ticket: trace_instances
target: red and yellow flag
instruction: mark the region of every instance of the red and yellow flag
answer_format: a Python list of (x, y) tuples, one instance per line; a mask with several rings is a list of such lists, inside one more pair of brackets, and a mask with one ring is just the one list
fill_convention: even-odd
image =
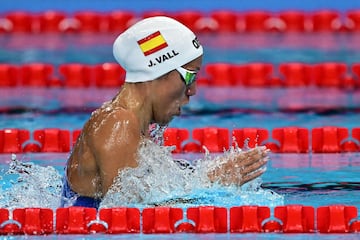
[(144, 38), (139, 40), (138, 43), (141, 49), (145, 56), (147, 56), (164, 48), (168, 46), (167, 42), (165, 40), (159, 31), (158, 31), (149, 35)]

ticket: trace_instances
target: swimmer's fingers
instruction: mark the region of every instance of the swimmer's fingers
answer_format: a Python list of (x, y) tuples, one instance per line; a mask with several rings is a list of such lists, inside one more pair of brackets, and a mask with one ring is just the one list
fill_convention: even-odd
[(264, 146), (259, 146), (261, 147), (256, 147), (245, 152), (245, 155), (248, 156), (257, 156), (261, 158), (262, 157), (266, 157), (268, 155), (269, 151), (269, 149), (268, 149)]
[(263, 158), (259, 161), (254, 162), (254, 163), (243, 168), (243, 171), (242, 169), (241, 173), (243, 176), (246, 175), (251, 174), (251, 173), (259, 171), (262, 167), (263, 168), (270, 158), (266, 157), (264, 158)]
[(264, 147), (258, 147), (256, 148), (255, 148), (245, 152), (243, 152), (237, 156), (236, 160), (237, 164), (243, 167), (246, 167), (251, 165), (258, 161), (262, 161), (267, 158), (269, 150)]
[(244, 167), (240, 167), (237, 165), (229, 165), (223, 166), (222, 170), (223, 174), (222, 179), (223, 183), (227, 184), (231, 184), (231, 183), (242, 186), (241, 185), (258, 177), (264, 173), (266, 169), (266, 167), (265, 166), (269, 159), (270, 158), (266, 157), (261, 160), (252, 162), (253, 163)]
[(259, 177), (266, 171), (266, 170), (265, 166), (264, 168), (260, 169), (257, 171), (251, 172), (251, 173), (244, 176), (243, 175), (241, 181), (241, 185), (242, 185)]
[(241, 178), (240, 185), (242, 185), (250, 181), (255, 179), (260, 176), (266, 171), (266, 167), (265, 166), (268, 161), (269, 161), (269, 157), (267, 155), (267, 150), (266, 152), (254, 154), (255, 155), (251, 155), (252, 161), (250, 161), (246, 162), (247, 165), (243, 167), (241, 171), (240, 172)]
[(268, 154), (268, 150), (264, 147), (257, 147), (247, 151), (241, 152), (235, 157), (229, 159), (224, 163), (220, 165), (215, 169), (209, 173), (210, 181), (215, 181), (220, 180), (224, 185), (231, 184), (241, 185), (256, 178), (262, 174), (265, 170), (264, 165), (269, 161)]

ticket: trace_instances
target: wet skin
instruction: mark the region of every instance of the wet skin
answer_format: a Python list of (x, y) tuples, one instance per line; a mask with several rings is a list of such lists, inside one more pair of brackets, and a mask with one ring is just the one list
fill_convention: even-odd
[[(178, 72), (174, 70), (152, 81), (137, 83), (125, 83), (115, 97), (94, 112), (84, 126), (80, 136), (72, 152), (67, 165), (67, 177), (72, 190), (83, 196), (100, 198), (104, 196), (112, 184), (114, 179), (122, 169), (129, 167), (137, 168), (137, 151), (142, 139), (149, 137), (148, 132), (149, 124), (154, 123), (166, 125), (176, 116), (181, 115), (181, 108), (189, 102), (191, 96), (196, 95), (196, 81), (189, 86), (185, 85)], [(256, 148), (229, 160), (219, 168), (209, 171), (208, 175), (211, 181), (218, 181), (226, 185), (231, 184), (241, 185), (261, 175), (264, 171), (263, 167), (267, 161), (267, 150), (263, 148)], [(202, 62), (202, 56), (182, 66), (186, 69), (196, 71), (200, 69)]]

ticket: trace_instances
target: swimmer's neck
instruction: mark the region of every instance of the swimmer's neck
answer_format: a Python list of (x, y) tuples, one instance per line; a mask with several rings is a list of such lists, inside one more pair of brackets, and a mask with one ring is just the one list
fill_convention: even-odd
[(138, 120), (141, 127), (141, 134), (146, 137), (148, 137), (148, 130), (151, 123), (151, 119), (153, 119), (152, 104), (151, 94), (149, 94), (150, 89), (147, 81), (143, 83), (124, 83), (117, 95), (112, 99), (111, 104), (114, 109), (119, 108), (130, 111), (135, 114)]

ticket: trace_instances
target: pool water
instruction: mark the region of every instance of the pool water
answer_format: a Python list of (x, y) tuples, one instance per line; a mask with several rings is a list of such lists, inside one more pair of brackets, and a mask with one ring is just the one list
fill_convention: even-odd
[[(279, 127), (296, 126), (310, 129), (323, 126), (359, 127), (360, 90), (323, 89), (319, 88), (250, 88), (236, 87), (232, 88), (199, 86), (198, 93), (184, 110), (183, 115), (171, 122), (170, 127), (191, 129), (210, 126), (225, 127), (231, 129), (249, 127), (265, 128), (269, 130)], [(282, 153), (271, 153), (266, 173), (257, 182), (265, 192), (259, 194), (255, 190), (247, 196), (246, 203), (270, 206), (281, 204), (300, 204), (317, 207), (335, 204), (351, 205), (360, 208), (360, 153), (306, 153), (302, 154)], [(356, 35), (311, 34), (304, 36), (285, 37), (277, 35), (252, 34), (243, 36), (233, 35), (218, 37), (209, 35), (199, 36), (206, 49), (204, 63), (219, 62), (241, 63), (248, 62), (270, 62), (274, 64), (290, 61), (301, 61), (311, 63), (326, 61), (340, 61), (348, 64), (360, 62), (360, 50), (357, 43), (360, 36)], [(117, 89), (69, 89), (27, 88), (16, 87), (0, 89), (1, 102), (0, 129), (9, 128), (23, 128), (33, 130), (43, 128), (60, 128), (72, 130), (81, 129), (93, 110), (116, 94)], [(0, 36), (0, 62), (21, 64), (29, 62), (46, 62), (56, 65), (66, 62), (79, 62), (90, 64), (113, 61), (111, 46), (114, 36), (106, 35), (95, 38), (68, 36), (23, 36)], [(69, 153), (16, 154), (22, 162), (32, 162), (40, 167), (53, 166), (58, 174), (62, 174)], [(11, 154), (0, 154), (1, 174), (1, 192), (11, 191), (18, 183), (19, 174), (8, 174)], [(193, 159), (203, 156), (191, 154), (180, 154), (173, 157)], [(224, 198), (214, 198), (205, 203), (221, 205)], [(229, 235), (206, 235), (210, 238), (229, 238)], [(271, 191), (282, 197), (273, 199), (267, 196)], [(230, 201), (229, 205), (239, 203)]]
[[(360, 180), (358, 174), (360, 166), (360, 153), (318, 154), (301, 154), (283, 153), (279, 154), (271, 153), (267, 171), (261, 178), (261, 188), (271, 190), (284, 197), (281, 199), (273, 199), (274, 203), (266, 199), (262, 202), (256, 198), (260, 197), (256, 195), (250, 197), (250, 203), (258, 203), (272, 207), (279, 203), (284, 204), (301, 204), (316, 207), (337, 204), (351, 205), (360, 207)], [(69, 153), (33, 153), (31, 154), (17, 154), (18, 158), (24, 162), (31, 162), (44, 167), (49, 166), (53, 166), (59, 173), (63, 173), (64, 166)], [(1, 154), (0, 159), (2, 172), (1, 173), (3, 180), (1, 183), (1, 190), (11, 189), (19, 174), (6, 174), (9, 167), (10, 158), (10, 154)], [(173, 158), (190, 159), (195, 159), (200, 158), (204, 155), (194, 154), (190, 155), (179, 154), (175, 154)], [(222, 198), (220, 202), (213, 202), (214, 205), (223, 206), (226, 204)], [(32, 203), (24, 203), (30, 206)]]
[[(308, 33), (304, 34), (290, 33), (285, 34), (273, 33), (205, 34), (200, 34), (199, 38), (205, 47), (204, 52), (205, 56), (203, 62), (205, 64), (212, 62), (231, 62), (235, 63), (252, 62), (268, 62), (277, 64), (283, 62), (291, 62), (296, 61), (312, 63), (331, 61), (339, 62), (354, 63), (360, 61), (359, 45), (360, 35), (356, 32), (351, 34), (341, 33), (328, 33)], [(91, 64), (107, 62), (115, 62), (111, 52), (112, 44), (116, 37), (114, 34), (96, 34), (96, 38), (90, 38), (89, 34), (73, 35), (49, 34), (43, 35), (30, 35), (26, 34), (4, 35), (0, 38), (1, 47), (0, 52), (0, 62), (14, 63), (43, 62), (52, 63), (56, 65), (67, 62), (77, 62)]]

